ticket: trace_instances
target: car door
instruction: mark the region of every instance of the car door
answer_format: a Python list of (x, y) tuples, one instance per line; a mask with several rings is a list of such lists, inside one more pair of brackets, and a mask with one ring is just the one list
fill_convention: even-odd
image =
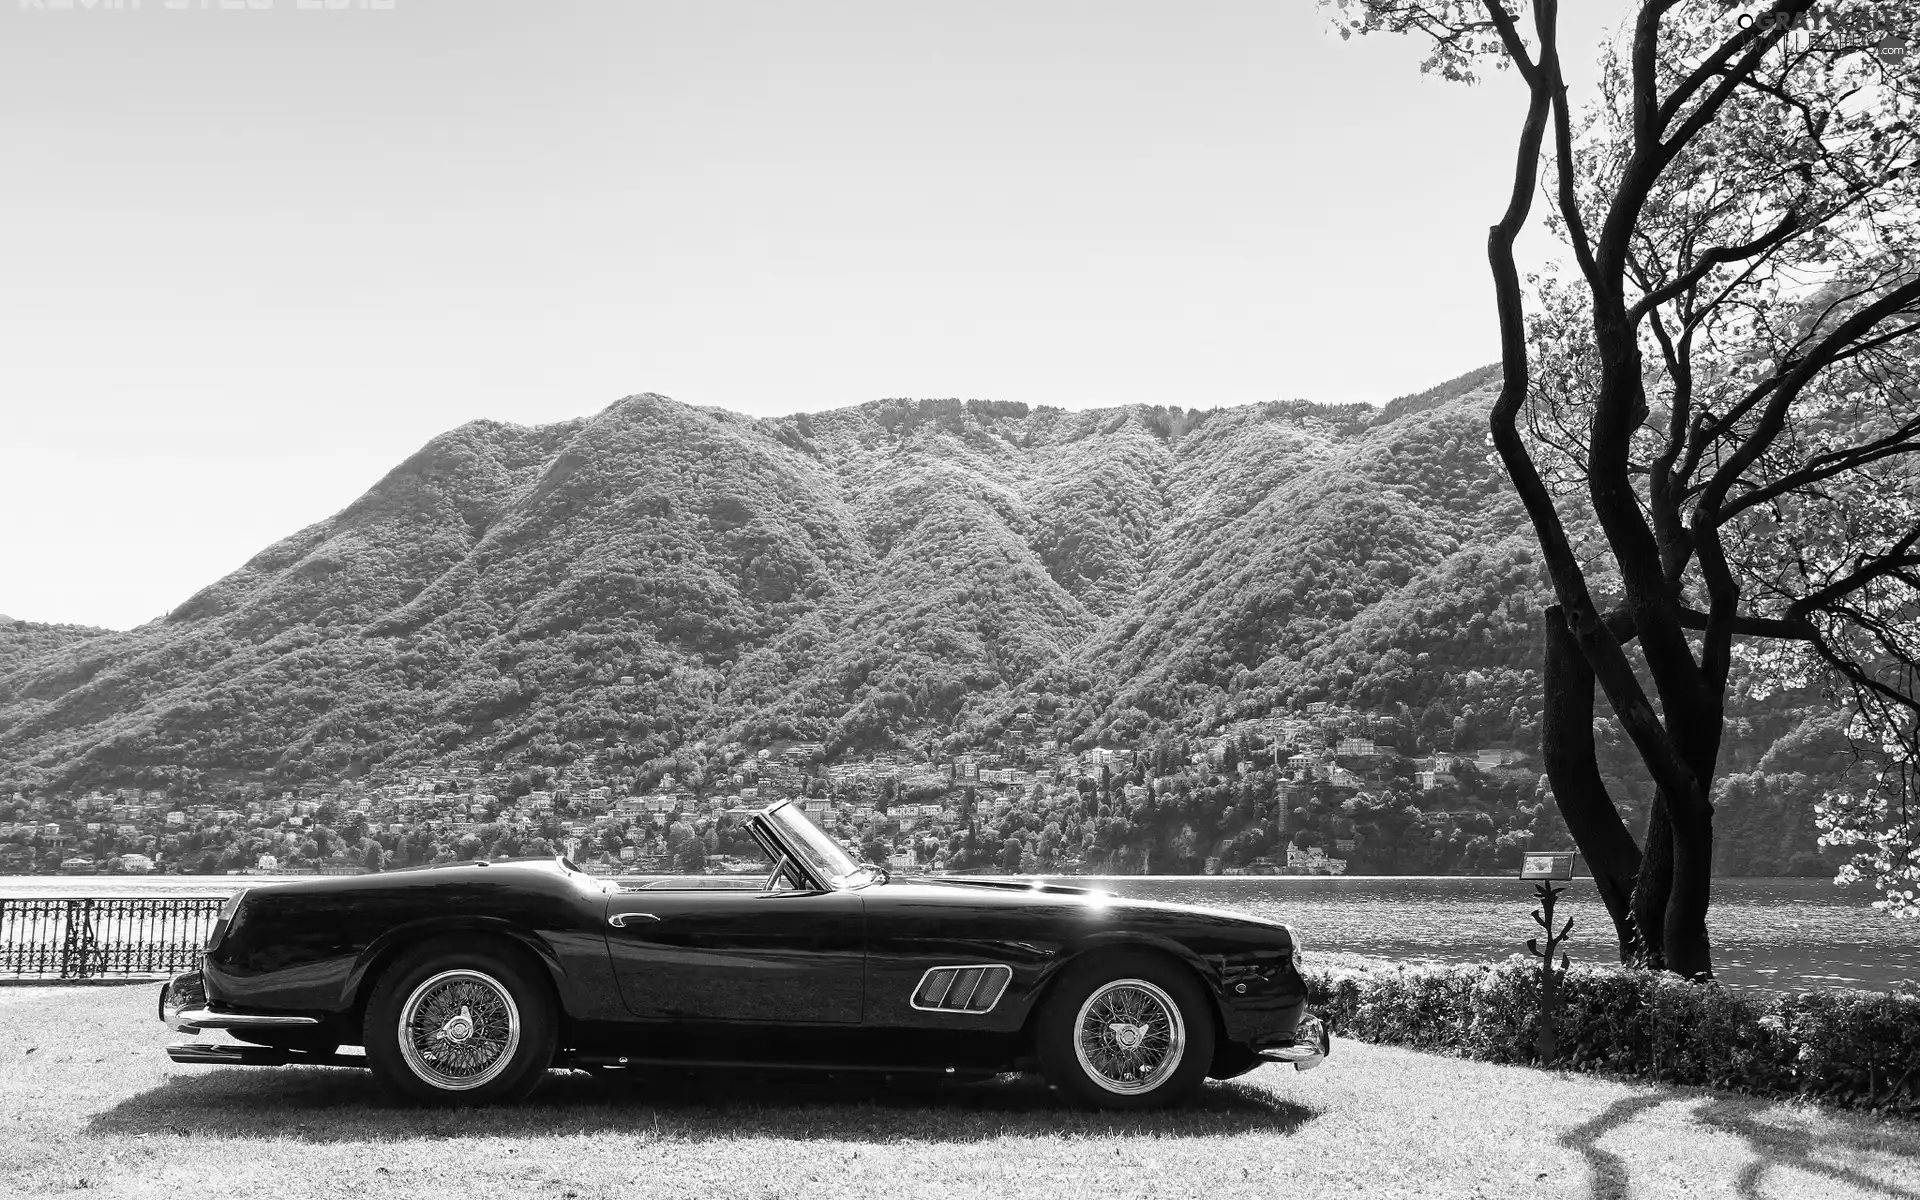
[(609, 901), (607, 939), (623, 1002), (635, 1018), (652, 1021), (717, 1021), (780, 1024), (855, 1025), (862, 1020), (864, 992), (865, 918), (859, 893), (783, 885), (769, 890), (640, 890), (615, 893)]

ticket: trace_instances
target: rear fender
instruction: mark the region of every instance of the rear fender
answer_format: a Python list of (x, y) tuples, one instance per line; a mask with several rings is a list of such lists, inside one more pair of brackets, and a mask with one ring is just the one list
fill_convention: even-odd
[(340, 1003), (341, 1010), (351, 1013), (356, 1021), (361, 1017), (367, 999), (383, 971), (411, 947), (429, 939), (467, 934), (506, 941), (526, 949), (543, 967), (565, 1013), (569, 991), (566, 973), (552, 947), (539, 935), (504, 919), (475, 916), (457, 916), (416, 920), (390, 929), (361, 951), (344, 983)]

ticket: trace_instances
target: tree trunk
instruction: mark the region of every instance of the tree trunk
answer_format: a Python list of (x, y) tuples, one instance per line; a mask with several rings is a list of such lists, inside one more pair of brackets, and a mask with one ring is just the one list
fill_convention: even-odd
[(1620, 957), (1624, 963), (1638, 956), (1642, 942), (1630, 908), (1643, 858), (1598, 773), (1593, 740), (1594, 673), (1566, 623), (1563, 610), (1557, 604), (1546, 609), (1545, 685), (1542, 730), (1543, 758), (1556, 803), (1589, 869), (1615, 928)]
[(1704, 980), (1712, 977), (1710, 949), (1705, 922), (1710, 900), (1712, 843), (1711, 811), (1691, 820), (1674, 813), (1673, 866), (1664, 922), (1665, 961), (1667, 969), (1692, 980)]
[(1633, 892), (1632, 915), (1640, 941), (1640, 964), (1653, 969), (1664, 969), (1666, 964), (1665, 945), (1666, 913), (1671, 892), (1673, 840), (1665, 791), (1657, 791), (1650, 809), (1646, 832), (1643, 840), (1644, 852)]

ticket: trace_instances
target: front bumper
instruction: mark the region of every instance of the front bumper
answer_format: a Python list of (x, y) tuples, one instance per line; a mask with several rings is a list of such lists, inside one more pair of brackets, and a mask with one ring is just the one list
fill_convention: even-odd
[(1330, 1032), (1325, 1022), (1319, 1016), (1309, 1013), (1302, 1016), (1289, 1042), (1267, 1046), (1255, 1045), (1255, 1052), (1262, 1061), (1292, 1064), (1296, 1070), (1309, 1070), (1321, 1064), (1330, 1053), (1331, 1047)]
[(209, 1029), (290, 1029), (311, 1028), (321, 1024), (319, 1018), (303, 1015), (250, 1012), (221, 1006), (217, 1008), (208, 1000), (201, 972), (195, 971), (176, 976), (162, 987), (159, 999), (159, 1018), (172, 1030), (182, 1033), (194, 1033)]

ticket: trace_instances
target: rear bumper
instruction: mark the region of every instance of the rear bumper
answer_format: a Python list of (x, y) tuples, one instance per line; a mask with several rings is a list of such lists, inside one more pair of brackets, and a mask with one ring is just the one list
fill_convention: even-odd
[(167, 1055), (173, 1062), (198, 1065), (261, 1066), (308, 1065), (364, 1067), (368, 1064), (362, 1055), (344, 1055), (338, 1052), (318, 1053), (294, 1051), (264, 1046), (187, 1043), (167, 1047)]
[(1319, 1066), (1331, 1051), (1331, 1039), (1327, 1024), (1319, 1017), (1310, 1013), (1301, 1018), (1290, 1040), (1269, 1045), (1255, 1045), (1255, 1054), (1264, 1061), (1291, 1064), (1298, 1070), (1307, 1070)]
[(158, 1002), (158, 1016), (161, 1021), (177, 1031), (184, 1032), (176, 1022), (182, 1012), (190, 1008), (205, 1008), (207, 1001), (203, 975), (197, 970), (175, 976), (161, 987)]
[(224, 1005), (216, 1006), (207, 999), (202, 973), (195, 971), (177, 976), (162, 987), (158, 1004), (160, 1020), (177, 1033), (194, 1033), (209, 1029), (299, 1029), (317, 1027), (322, 1022), (313, 1016), (240, 1010)]

